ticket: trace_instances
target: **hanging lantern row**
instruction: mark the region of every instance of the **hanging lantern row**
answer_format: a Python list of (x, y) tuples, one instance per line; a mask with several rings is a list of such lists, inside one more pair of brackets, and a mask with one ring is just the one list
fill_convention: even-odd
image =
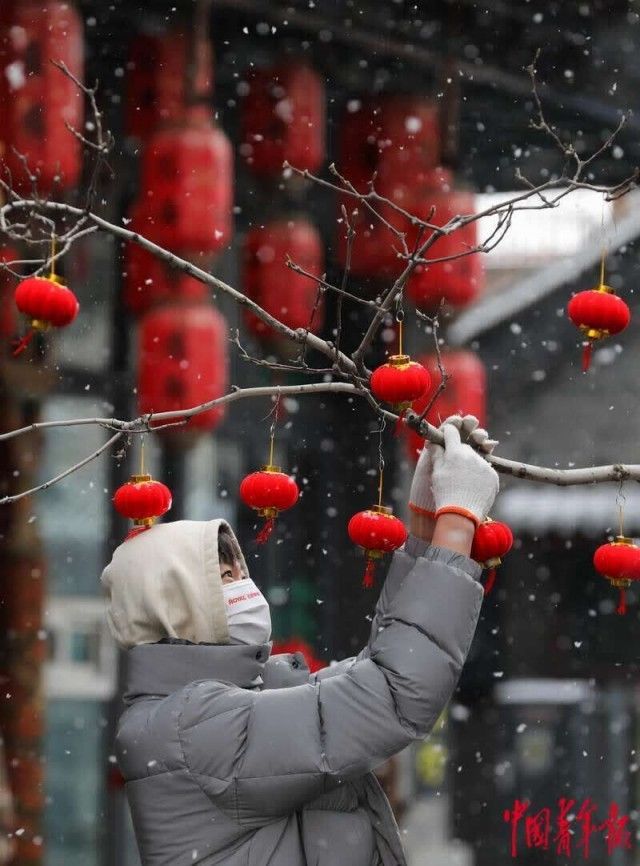
[[(316, 228), (305, 217), (275, 220), (249, 230), (244, 241), (242, 280), (245, 294), (269, 313), (292, 329), (310, 327), (311, 333), (318, 333), (324, 323), (324, 304), (322, 299), (313, 313), (319, 288), (315, 280), (294, 271), (287, 266), (287, 257), (306, 272), (319, 277), (324, 273), (324, 252), (322, 240)], [(246, 327), (264, 342), (269, 342), (279, 335), (262, 320), (245, 307), (243, 314)]]
[(26, 158), (30, 171), (38, 175), (37, 185), (40, 195), (49, 196), (55, 191), (73, 188), (79, 180), (82, 162), (81, 142), (67, 129), (67, 124), (80, 132), (84, 126), (84, 97), (79, 87), (50, 61), (62, 62), (78, 80), (82, 82), (84, 71), (84, 46), (82, 21), (71, 0), (49, 0), (44, 4), (38, 0), (22, 0), (17, 3), (2, 2), (0, 13), (0, 101), (2, 116), (3, 162), (10, 172), (14, 190), (23, 195), (32, 193), (32, 183), (18, 154)]

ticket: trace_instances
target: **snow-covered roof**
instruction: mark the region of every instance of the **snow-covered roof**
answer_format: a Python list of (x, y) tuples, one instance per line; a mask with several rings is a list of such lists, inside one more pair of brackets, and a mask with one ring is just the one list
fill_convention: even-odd
[[(603, 229), (600, 218), (594, 222), (594, 212), (585, 210), (581, 227), (576, 229), (576, 216), (566, 224), (574, 229), (570, 231), (561, 230), (562, 220), (554, 225), (557, 236), (556, 256), (544, 257), (538, 261), (551, 261), (547, 265), (526, 273), (508, 289), (491, 294), (460, 315), (448, 330), (447, 341), (452, 345), (463, 345), (480, 334), (506, 321), (547, 296), (560, 287), (577, 279), (581, 274), (595, 266), (600, 260), (604, 243), (608, 250), (616, 250), (640, 235), (640, 191), (632, 191), (625, 200), (625, 216), (605, 221)], [(503, 241), (487, 258), (487, 263), (493, 255), (493, 266), (498, 266), (501, 255), (506, 266), (511, 263), (514, 255), (531, 264), (531, 251), (538, 243), (543, 251), (548, 251), (556, 209), (521, 215)], [(602, 199), (593, 193), (592, 201), (602, 213)], [(546, 221), (540, 222), (540, 214), (546, 214)]]
[(516, 704), (543, 703), (559, 704), (566, 703), (570, 704), (582, 702), (594, 696), (594, 688), (588, 681), (584, 680), (550, 679), (544, 678), (523, 678), (507, 680), (494, 686), (494, 694), (498, 704)]
[[(573, 487), (555, 487), (527, 482), (510, 487), (498, 496), (492, 515), (496, 519), (507, 521), (515, 534), (540, 535), (551, 533), (569, 536), (579, 533), (603, 538), (608, 534), (619, 534), (619, 513), (616, 499), (619, 489), (619, 484), (580, 485)], [(620, 500), (624, 510), (624, 531), (626, 535), (640, 536), (640, 486), (627, 484), (623, 488), (624, 501)]]

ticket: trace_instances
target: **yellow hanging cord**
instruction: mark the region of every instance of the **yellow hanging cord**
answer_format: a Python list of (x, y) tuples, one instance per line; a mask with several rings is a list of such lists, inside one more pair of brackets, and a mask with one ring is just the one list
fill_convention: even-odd
[(55, 233), (52, 233), (51, 240), (51, 250), (50, 273), (50, 279), (55, 279), (55, 264), (56, 242)]
[(401, 318), (399, 321), (399, 355), (403, 355), (403, 321)]
[(379, 493), (378, 506), (382, 508), (382, 500), (383, 478), (383, 468), (380, 468), (379, 483), (378, 491)]
[(144, 436), (141, 439), (141, 455), (140, 472), (141, 476), (145, 474), (144, 458), (145, 450), (145, 441)]
[(619, 536), (624, 538), (623, 523), (624, 517), (624, 513), (622, 503), (619, 506)]
[(604, 286), (605, 264), (606, 253), (607, 247), (606, 240), (604, 216), (605, 204), (604, 198), (603, 197), (601, 212), (601, 226), (602, 246), (602, 250), (600, 272), (600, 287)]
[(272, 430), (270, 437), (270, 445), (269, 458), (268, 465), (271, 466), (273, 465), (274, 438), (274, 431)]

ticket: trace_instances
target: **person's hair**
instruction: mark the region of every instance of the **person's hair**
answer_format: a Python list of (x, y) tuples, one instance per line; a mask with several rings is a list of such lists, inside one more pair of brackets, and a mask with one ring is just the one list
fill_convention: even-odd
[(232, 565), (237, 561), (241, 559), (241, 551), (237, 542), (225, 527), (221, 526), (218, 533), (218, 557), (220, 561), (228, 565)]

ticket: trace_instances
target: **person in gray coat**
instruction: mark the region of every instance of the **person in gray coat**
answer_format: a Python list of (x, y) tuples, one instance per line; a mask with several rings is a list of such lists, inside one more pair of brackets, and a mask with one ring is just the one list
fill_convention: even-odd
[(269, 606), (251, 577), (235, 536), (225, 520), (181, 521), (157, 525), (119, 545), (101, 578), (109, 600), (107, 618), (116, 641), (127, 650), (128, 683), (116, 739), (117, 760), (123, 776), (143, 866), (311, 866), (401, 866), (406, 863), (394, 817), (372, 769), (417, 739), (428, 735), (452, 695), (471, 645), (483, 597), (479, 566), (468, 557), (476, 526), (488, 513), (499, 487), (496, 472), (470, 445), (461, 443), (460, 430), (485, 452), (493, 446), (474, 420), (455, 418), (444, 424), (445, 447), (426, 446), (417, 464), (410, 495), (410, 533), (404, 547), (394, 553), (376, 608), (367, 644), (358, 655), (310, 675), (301, 654), (271, 656)]

